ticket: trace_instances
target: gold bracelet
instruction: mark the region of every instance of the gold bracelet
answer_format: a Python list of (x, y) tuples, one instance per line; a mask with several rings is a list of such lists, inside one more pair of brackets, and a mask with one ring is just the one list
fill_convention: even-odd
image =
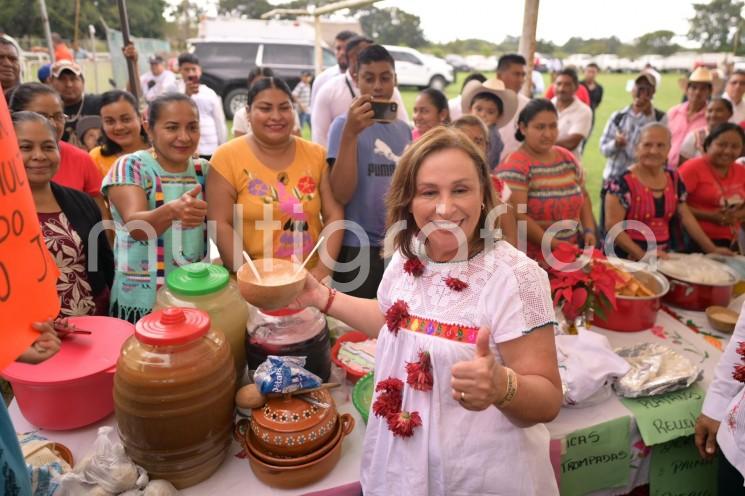
[(507, 389), (504, 396), (500, 401), (496, 403), (496, 408), (501, 408), (509, 404), (515, 397), (517, 392), (518, 386), (517, 375), (512, 369), (508, 367), (504, 367), (506, 371), (507, 375)]

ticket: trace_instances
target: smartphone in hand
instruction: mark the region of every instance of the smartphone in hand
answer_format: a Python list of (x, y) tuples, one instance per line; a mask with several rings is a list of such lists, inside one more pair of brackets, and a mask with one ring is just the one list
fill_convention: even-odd
[(374, 111), (373, 120), (379, 122), (393, 122), (397, 117), (398, 103), (393, 101), (383, 100), (377, 100), (373, 99), (371, 102), (373, 113)]

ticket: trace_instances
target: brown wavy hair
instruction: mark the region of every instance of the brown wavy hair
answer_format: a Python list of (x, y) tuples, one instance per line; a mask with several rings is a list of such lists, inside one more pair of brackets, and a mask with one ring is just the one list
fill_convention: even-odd
[[(400, 250), (405, 257), (414, 259), (417, 255), (413, 252), (413, 241), (420, 231), (410, 210), (416, 191), (416, 179), (422, 163), (431, 155), (440, 151), (451, 149), (463, 150), (471, 159), (477, 172), (482, 192), (483, 207), (479, 220), (479, 229), (486, 228), (487, 214), (499, 204), (491, 179), (489, 168), (481, 152), (463, 132), (457, 129), (440, 126), (431, 130), (410, 146), (399, 160), (394, 173), (389, 191), (386, 197), (387, 219), (387, 230), (391, 228), (401, 221), (406, 221), (406, 227), (394, 235), (392, 249), (387, 251)], [(469, 248), (482, 248), (484, 242), (479, 233), (475, 233), (478, 239), (477, 244)]]

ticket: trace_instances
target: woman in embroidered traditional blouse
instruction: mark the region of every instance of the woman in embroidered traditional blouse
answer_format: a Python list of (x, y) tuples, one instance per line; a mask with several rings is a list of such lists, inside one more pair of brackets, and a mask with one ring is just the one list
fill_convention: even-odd
[[(614, 239), (617, 256), (639, 260), (645, 256), (653, 240), (658, 254), (663, 254), (670, 249), (671, 237), (671, 222), (677, 214), (682, 226), (706, 253), (714, 252), (731, 255), (729, 250), (715, 246), (711, 239), (706, 235), (686, 204), (686, 187), (676, 171), (665, 171), (670, 144), (670, 132), (664, 124), (650, 123), (642, 128), (636, 150), (637, 161), (618, 179), (611, 182), (605, 200), (607, 238)], [(628, 225), (628, 221), (635, 221), (645, 228), (637, 229)]]
[[(527, 253), (532, 258), (541, 260), (541, 242), (549, 229), (561, 228), (551, 236), (550, 247), (553, 251), (561, 241), (593, 247), (596, 243), (596, 228), (591, 202), (585, 189), (583, 170), (569, 150), (555, 145), (558, 135), (558, 114), (553, 104), (544, 98), (530, 101), (519, 114), (517, 122), (518, 127), (515, 136), (523, 144), (496, 168), (497, 176), (509, 186), (512, 191), (510, 202), (517, 213), (517, 220), (527, 222)], [(565, 221), (564, 225), (556, 224), (561, 221)]]
[(743, 307), (735, 329), (723, 353), (715, 370), (713, 379), (707, 391), (702, 409), (695, 426), (695, 443), (703, 460), (713, 460), (718, 445), (724, 456), (719, 458), (719, 494), (736, 495), (745, 494), (743, 487), (745, 468), (745, 348), (745, 307)]
[(745, 143), (745, 133), (739, 125), (732, 123), (725, 123), (714, 127), (703, 143), (704, 154), (688, 161), (679, 169), (680, 175), (686, 186), (688, 193), (687, 203), (694, 216), (698, 219), (702, 229), (717, 246), (728, 247), (734, 250), (737, 243), (737, 234), (742, 222), (745, 221), (745, 168), (734, 161), (742, 154)]
[[(104, 235), (100, 234), (95, 245), (89, 247), (89, 235), (101, 220), (101, 214), (95, 202), (85, 193), (55, 184), (51, 180), (58, 168), (60, 159), (55, 130), (43, 116), (34, 112), (23, 111), (13, 113), (12, 117), (20, 150), (45, 243), (61, 272), (56, 285), (61, 304), (60, 317), (88, 315), (107, 315), (110, 290), (113, 277), (113, 255)], [(97, 269), (89, 271), (89, 257), (93, 257)]]
[(689, 159), (700, 156), (704, 153), (704, 141), (713, 128), (721, 124), (728, 123), (733, 114), (733, 108), (732, 104), (729, 100), (719, 97), (711, 99), (707, 105), (706, 114), (706, 127), (689, 132), (684, 139), (680, 149), (679, 166), (681, 166)]
[[(217, 244), (224, 266), (236, 270), (243, 262), (242, 253), (234, 249), (233, 209), (236, 204), (243, 208), (242, 240), (240, 244), (253, 259), (270, 258), (290, 259), (293, 255), (301, 261), (308, 255), (317, 241), (324, 226), (344, 219), (343, 209), (334, 198), (329, 184), (325, 150), (320, 146), (292, 135), (293, 112), (291, 92), (284, 81), (270, 77), (253, 84), (248, 94), (248, 118), (253, 132), (222, 145), (213, 153), (211, 175), (208, 188), (209, 219), (217, 222)], [(343, 228), (338, 228), (326, 234), (327, 240), (322, 248), (331, 260), (335, 260), (341, 246)], [(331, 274), (334, 268), (320, 262), (317, 254), (308, 265), (319, 280)]]
[(377, 301), (357, 298), (328, 289), (309, 276), (295, 307), (312, 305), (377, 339), (375, 374), (376, 391), (363, 448), (361, 482), (366, 496), (413, 495), (557, 495), (558, 491), (548, 455), (549, 434), (543, 424), (557, 416), (562, 398), (553, 333), (554, 316), (547, 276), (536, 263), (504, 241), (494, 239), (489, 213), (498, 205), (484, 157), (464, 134), (444, 127), (431, 130), (405, 152), (396, 167), (387, 199), (390, 248), (395, 250), (379, 288)]
[(116, 271), (112, 294), (111, 315), (134, 323), (153, 309), (157, 289), (163, 284), (168, 273), (178, 266), (201, 261), (206, 253), (206, 203), (203, 198), (203, 190), (209, 163), (202, 159), (193, 159), (200, 137), (198, 109), (187, 95), (171, 93), (159, 97), (150, 103), (147, 127), (152, 149), (132, 153), (117, 161), (104, 179), (102, 189), (110, 201), (112, 215), (116, 224)]

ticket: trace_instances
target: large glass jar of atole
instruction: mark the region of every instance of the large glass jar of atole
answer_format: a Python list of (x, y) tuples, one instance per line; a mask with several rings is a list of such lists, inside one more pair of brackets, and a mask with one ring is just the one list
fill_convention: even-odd
[(117, 365), (114, 383), (114, 401), (119, 433), (127, 454), (138, 464), (145, 468), (152, 479), (166, 478), (178, 488), (188, 487), (207, 479), (220, 466), (230, 447), (234, 406), (235, 372), (229, 346), (222, 331), (210, 328), (209, 314), (199, 310), (184, 308), (169, 308), (151, 313), (136, 323), (134, 336), (125, 341)]
[(246, 339), (246, 354), (249, 369), (253, 371), (270, 355), (285, 356), (306, 356), (305, 368), (318, 376), (325, 382), (329, 379), (331, 367), (329, 332), (324, 314), (311, 306), (300, 310), (283, 309), (274, 311), (261, 310), (251, 307)]
[(184, 307), (201, 309), (209, 314), (213, 328), (218, 329), (224, 333), (230, 345), (238, 382), (242, 379), (246, 365), (245, 354), (245, 335), (248, 316), (248, 306), (241, 296), (235, 283), (231, 282), (227, 269), (221, 266), (202, 263), (194, 263), (179, 268), (170, 272), (166, 278), (166, 284), (158, 290), (155, 308)]

